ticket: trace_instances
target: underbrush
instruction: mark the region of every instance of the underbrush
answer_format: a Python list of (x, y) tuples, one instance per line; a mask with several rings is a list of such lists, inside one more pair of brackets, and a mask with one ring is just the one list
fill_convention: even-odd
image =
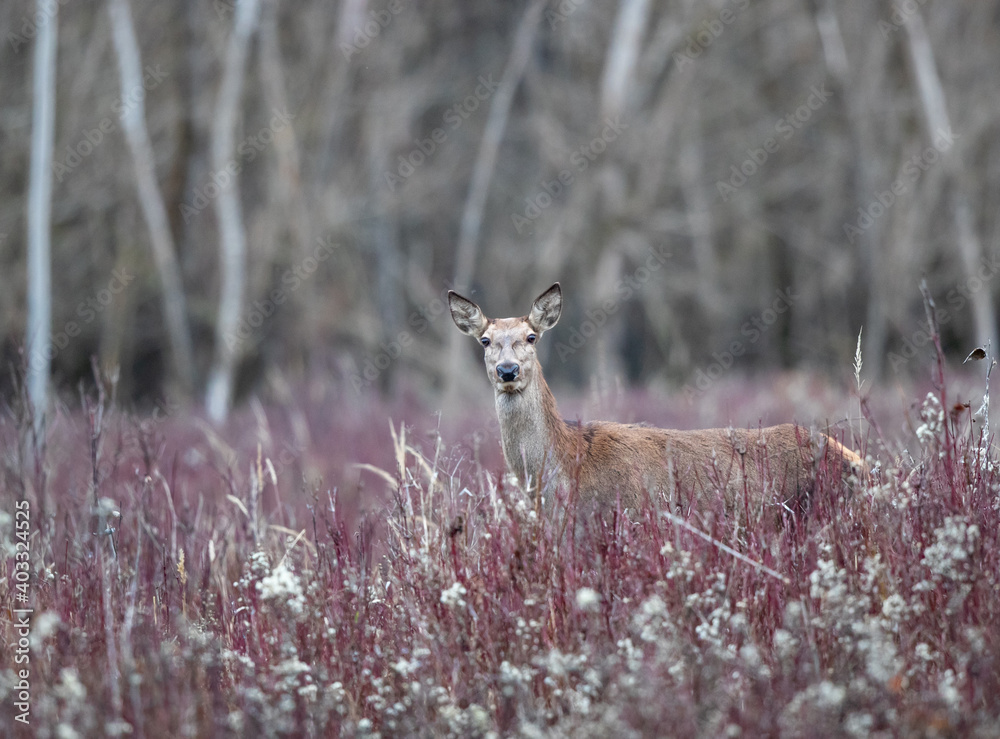
[[(404, 426), (392, 429), (392, 464), (354, 468), (384, 499), (360, 506), (357, 489), (311, 480), (287, 486), (275, 434), (263, 434), (235, 449), (206, 427), (185, 428), (182, 443), (165, 439), (163, 429), (114, 414), (100, 397), (52, 433), (43, 466), (24, 447), (25, 421), (4, 415), (5, 462), (0, 511), (0, 544), (3, 548), (0, 701), (3, 725), (37, 736), (766, 736), (996, 736), (1000, 720), (1000, 477), (993, 455), (970, 423), (970, 409), (949, 404), (943, 385), (913, 406), (918, 424), (909, 438), (887, 441), (874, 432), (864, 443), (872, 473), (848, 499), (821, 473), (810, 511), (778, 529), (736, 530), (718, 510), (679, 519), (653, 499), (639, 511), (595, 516), (577, 508), (571, 491), (553, 492), (545, 509), (439, 436), (415, 444)], [(20, 567), (17, 510), (30, 509), (30, 554)], [(19, 631), (17, 611), (27, 609), (31, 627)], [(17, 721), (26, 694), (29, 726)]]

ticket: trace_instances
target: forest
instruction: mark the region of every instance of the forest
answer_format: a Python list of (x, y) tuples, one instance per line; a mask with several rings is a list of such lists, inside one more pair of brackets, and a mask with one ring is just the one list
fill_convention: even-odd
[[(182, 0), (178, 2), (11, 0), (0, 4), (0, 603), (0, 722), (12, 736), (374, 736), (991, 737), (1000, 723), (1000, 470), (991, 430), (990, 386), (998, 343), (994, 298), (1000, 266), (1000, 1), (834, 0), (467, 0)], [(526, 482), (510, 474), (482, 347), (459, 331), (448, 304), (455, 290), (493, 317), (522, 316), (558, 281), (562, 316), (533, 343), (568, 430), (596, 418), (675, 429), (718, 428), (713, 438), (793, 420), (800, 439), (827, 439), (795, 469), (811, 482), (802, 500), (777, 499), (790, 473), (762, 465), (733, 506), (721, 494), (747, 449), (698, 456), (686, 472), (716, 484), (699, 507), (651, 485), (628, 507), (612, 489), (599, 510), (585, 507), (573, 476)], [(839, 441), (858, 463), (842, 476), (823, 457)]]
[[(547, 370), (555, 381), (579, 389), (596, 376), (675, 392), (695, 390), (719, 373), (754, 374), (776, 369), (818, 371), (843, 384), (860, 331), (868, 367), (881, 379), (913, 377), (912, 356), (927, 353), (918, 283), (925, 276), (943, 308), (943, 341), (957, 354), (994, 339), (998, 180), (995, 3), (688, 2), (463, 3), (347, 0), (338, 4), (254, 2), (243, 19), (234, 1), (137, 4), (117, 23), (119, 6), (18, 0), (0, 10), (4, 88), (0, 237), (3, 355), (8, 368), (50, 357), (52, 387), (72, 397), (96, 354), (104, 368), (118, 367), (120, 399), (145, 408), (166, 402), (205, 405), (215, 391), (214, 419), (252, 395), (273, 395), (266, 378), (280, 372), (292, 385), (320, 382), (332, 396), (413, 393), (430, 405), (468, 376), (473, 354), (457, 349), (442, 298), (449, 288), (467, 292), (499, 314), (513, 314), (556, 279), (567, 289), (566, 346), (589, 339), (585, 354), (550, 351)], [(57, 10), (51, 171), (51, 341), (34, 345), (28, 331), (27, 200), (33, 114), (33, 47)]]

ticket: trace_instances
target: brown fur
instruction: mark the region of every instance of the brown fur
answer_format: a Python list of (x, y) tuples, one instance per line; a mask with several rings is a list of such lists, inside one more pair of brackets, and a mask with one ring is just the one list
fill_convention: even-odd
[[(745, 507), (754, 519), (768, 506), (803, 504), (811, 492), (818, 468), (825, 459), (844, 479), (864, 466), (859, 456), (830, 437), (789, 423), (762, 429), (712, 429), (685, 431), (609, 422), (569, 425), (560, 417), (555, 399), (542, 374), (534, 342), (557, 323), (563, 302), (558, 282), (536, 300), (529, 315), (519, 318), (487, 319), (476, 304), (452, 292), (448, 295), (453, 318), (460, 330), (488, 343), (485, 349), (486, 370), (494, 387), (504, 456), (508, 467), (526, 487), (534, 489), (547, 471), (554, 472), (560, 485), (578, 486), (582, 502), (612, 505), (620, 498), (623, 507), (636, 508), (647, 492), (663, 492), (679, 510), (703, 510), (722, 494), (726, 510), (740, 515)], [(497, 369), (517, 365), (517, 379), (504, 381)]]

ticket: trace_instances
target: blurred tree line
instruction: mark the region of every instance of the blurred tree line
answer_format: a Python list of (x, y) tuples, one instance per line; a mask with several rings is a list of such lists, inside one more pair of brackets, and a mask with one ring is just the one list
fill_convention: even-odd
[[(534, 296), (559, 279), (568, 298), (563, 321), (546, 351), (549, 378), (584, 383), (594, 374), (695, 390), (724, 372), (788, 366), (830, 369), (846, 377), (862, 324), (865, 368), (879, 374), (915, 371), (906, 361), (925, 344), (918, 281), (925, 274), (942, 309), (946, 344), (960, 352), (994, 337), (1000, 190), (1000, 2), (838, 2), (819, 0), (443, 2), (439, 0), (342, 0), (338, 3), (216, 0), (82, 3), (16, 0), (0, 5), (0, 189), (0, 314), (4, 360), (16, 365), (26, 342), (26, 204), (32, 119), (32, 50), (50, 5), (59, 5), (51, 230), (53, 383), (69, 389), (90, 372), (90, 355), (121, 368), (121, 397), (151, 400), (173, 392), (201, 400), (214, 372), (230, 373), (235, 397), (258, 388), (272, 368), (291, 380), (318, 378), (346, 397), (410, 386), (432, 398), (454, 378), (463, 382), (474, 355), (449, 321), (443, 298), (452, 287), (477, 300), (491, 316), (524, 313)], [(138, 46), (129, 57), (127, 10)], [(143, 169), (143, 135), (148, 139), (149, 168)]]

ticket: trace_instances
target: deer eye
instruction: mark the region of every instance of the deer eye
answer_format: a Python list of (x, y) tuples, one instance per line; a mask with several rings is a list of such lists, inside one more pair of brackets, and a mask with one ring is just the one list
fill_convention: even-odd
[(484, 348), (489, 346), (491, 344), (491, 340), (487, 337), (483, 336), (480, 340), (481, 343)]
[(537, 338), (536, 334), (532, 333), (527, 336), (527, 339), (526, 339), (529, 344), (534, 344)]

